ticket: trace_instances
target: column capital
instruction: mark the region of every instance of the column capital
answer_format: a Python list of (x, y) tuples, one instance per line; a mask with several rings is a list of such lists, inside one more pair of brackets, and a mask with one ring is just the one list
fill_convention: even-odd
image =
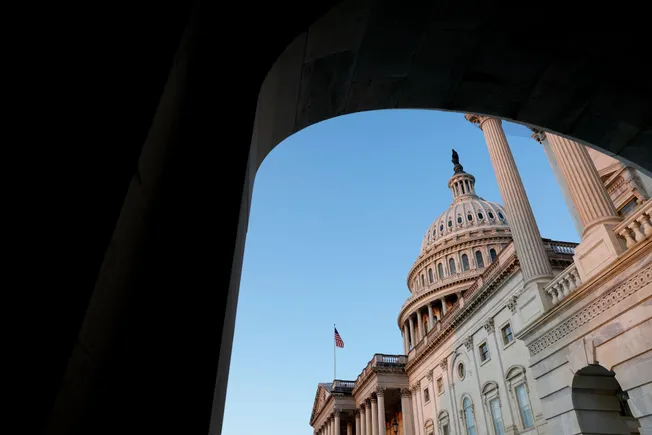
[(493, 117), (483, 115), (471, 114), (465, 114), (465, 119), (474, 125), (481, 129), (482, 129), (482, 124), (487, 120), (492, 118)]
[(442, 370), (445, 371), (447, 370), (447, 359), (445, 356), (439, 364)]
[(358, 408), (354, 409), (353, 413), (354, 417), (359, 417), (360, 415), (360, 410), (361, 409)]
[(542, 130), (537, 128), (531, 128), (529, 129), (533, 132), (531, 136), (534, 140), (541, 144), (546, 140), (546, 135), (545, 131)]
[(428, 381), (432, 381), (433, 377), (433, 370), (431, 369), (432, 370), (428, 370), (427, 375), (427, 377)]
[(344, 411), (340, 408), (334, 408), (334, 415), (335, 417), (339, 417), (340, 416), (342, 411)]
[(495, 329), (494, 321), (493, 317), (491, 317), (487, 319), (483, 326), (487, 332), (489, 334), (493, 333)]
[(467, 350), (467, 351), (471, 351), (473, 347), (473, 337), (474, 336), (470, 335), (463, 342)]
[(372, 395), (370, 399), (370, 401), (373, 405), (373, 403), (377, 403), (377, 399), (375, 395)]
[(507, 308), (513, 313), (516, 313), (516, 311), (518, 296), (515, 295), (511, 297), (506, 304)]
[(383, 386), (378, 385), (375, 390), (375, 392), (377, 396), (384, 396), (385, 392), (387, 388)]
[(366, 400), (362, 400), (364, 401), (359, 405), (360, 412), (364, 412), (366, 408)]
[(404, 388), (400, 390), (400, 392), (402, 397), (408, 397), (408, 399), (411, 395), (411, 392), (409, 388)]
[(370, 397), (365, 399), (366, 407), (369, 408), (371, 407), (371, 399)]

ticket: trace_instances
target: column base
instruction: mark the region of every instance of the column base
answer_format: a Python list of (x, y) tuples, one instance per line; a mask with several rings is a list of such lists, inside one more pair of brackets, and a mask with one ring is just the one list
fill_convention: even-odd
[(581, 242), (575, 249), (574, 261), (582, 282), (586, 282), (590, 278), (598, 273), (616, 259), (625, 249), (621, 242), (614, 233), (613, 229), (617, 223), (605, 223), (594, 226), (584, 236)]

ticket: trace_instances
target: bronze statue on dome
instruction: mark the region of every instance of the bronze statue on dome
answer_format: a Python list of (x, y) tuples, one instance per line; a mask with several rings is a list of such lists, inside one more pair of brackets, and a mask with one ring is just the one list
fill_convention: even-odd
[(454, 170), (455, 174), (465, 172), (463, 171), (463, 167), (459, 162), (459, 156), (457, 152), (453, 149), (452, 150), (452, 162), (454, 165)]

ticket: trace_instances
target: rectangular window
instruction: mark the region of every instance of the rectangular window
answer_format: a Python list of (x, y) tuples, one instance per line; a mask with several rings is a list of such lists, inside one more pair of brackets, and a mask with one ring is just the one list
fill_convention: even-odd
[(513, 337), (511, 327), (512, 326), (508, 323), (501, 329), (504, 345), (506, 345), (512, 342), (513, 341)]
[(439, 377), (436, 382), (437, 384), (437, 390), (438, 394), (439, 394), (443, 393), (444, 389), (443, 388), (443, 378), (441, 377)]
[(483, 342), (479, 347), (480, 354), (480, 358), (482, 362), (487, 361), (489, 358), (489, 353), (488, 346), (486, 342)]
[(495, 435), (505, 435), (500, 406), (498, 399), (494, 398), (489, 402), (491, 410), (492, 418), (495, 431)]
[(519, 407), (521, 418), (525, 430), (534, 426), (532, 412), (530, 406), (529, 400), (526, 389), (524, 384), (521, 384), (515, 388)]
[(430, 401), (429, 393), (429, 389), (427, 387), (423, 392), (424, 396), (424, 400), (426, 403)]

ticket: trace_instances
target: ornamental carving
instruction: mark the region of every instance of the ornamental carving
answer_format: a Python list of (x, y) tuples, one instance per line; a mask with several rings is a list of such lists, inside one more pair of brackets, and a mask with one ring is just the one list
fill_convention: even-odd
[(440, 363), (440, 368), (444, 371), (448, 370), (447, 369), (447, 358), (443, 358), (443, 359)]
[(467, 350), (467, 351), (471, 351), (473, 347), (473, 336), (469, 336), (463, 342)]
[(335, 408), (334, 410), (334, 414), (335, 416), (339, 416), (341, 414), (342, 410), (341, 408)]
[(534, 128), (531, 128), (532, 133), (531, 137), (539, 143), (542, 144), (546, 138), (546, 133), (542, 130)]
[(620, 285), (592, 303), (538, 339), (527, 346), (531, 356), (533, 356), (559, 341), (566, 336), (620, 302), (632, 295), (646, 285), (652, 282), (652, 265), (650, 265)]
[(432, 369), (427, 372), (427, 378), (429, 382), (432, 381), (433, 377), (433, 371)]
[(484, 327), (488, 334), (489, 334), (493, 333), (495, 329), (494, 320), (493, 318), (489, 318), (484, 324)]
[(386, 387), (382, 386), (377, 386), (375, 390), (376, 395), (379, 396), (384, 396), (386, 389)]
[(466, 114), (465, 117), (466, 120), (478, 127), (481, 128), (481, 124), (488, 119), (491, 117), (473, 114)]
[(404, 388), (400, 390), (400, 392), (402, 397), (410, 397), (411, 393), (410, 389), (406, 388)]
[(508, 301), (506, 305), (509, 310), (513, 313), (516, 313), (517, 303), (518, 296), (514, 295)]

